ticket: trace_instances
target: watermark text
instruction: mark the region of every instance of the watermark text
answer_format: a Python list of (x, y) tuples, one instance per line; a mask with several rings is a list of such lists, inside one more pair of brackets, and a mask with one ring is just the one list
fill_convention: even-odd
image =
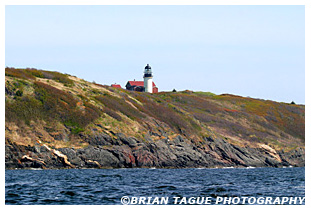
[(147, 197), (143, 196), (139, 197), (131, 196), (123, 196), (121, 199), (121, 204), (126, 205), (165, 205), (169, 204), (178, 205), (186, 205), (190, 204), (197, 205), (241, 205), (245, 204), (254, 205), (302, 205), (305, 201), (305, 197), (243, 197), (245, 196), (239, 197), (218, 197), (214, 198), (210, 197)]

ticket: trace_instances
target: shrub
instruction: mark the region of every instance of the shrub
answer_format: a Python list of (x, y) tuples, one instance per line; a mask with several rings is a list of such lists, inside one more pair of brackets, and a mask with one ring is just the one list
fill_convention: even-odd
[(31, 120), (42, 119), (44, 118), (44, 111), (42, 106), (40, 102), (37, 100), (31, 97), (27, 96), (23, 96), (23, 97), (17, 99), (13, 101), (5, 101), (5, 120), (8, 121), (12, 121), (18, 123), (18, 124), (22, 121), (26, 123), (27, 124), (29, 124)]
[(144, 102), (144, 107), (140, 106), (140, 109), (144, 112), (153, 117), (167, 124), (174, 130), (180, 133), (184, 134), (188, 134), (192, 133), (201, 129), (190, 117), (185, 116), (177, 111), (174, 107), (175, 106), (168, 106), (171, 105), (165, 102), (157, 99), (158, 103), (157, 103), (152, 100), (145, 99)]
[(35, 80), (36, 77), (50, 79), (52, 79), (56, 81), (64, 84), (68, 86), (73, 85), (73, 81), (68, 78), (68, 75), (63, 74), (58, 72), (50, 71), (38, 70), (33, 68), (19, 69), (12, 68), (6, 67), (5, 70), (5, 75), (8, 76), (16, 77), (25, 79), (30, 80)]
[(114, 111), (107, 107), (104, 107), (104, 112), (115, 119), (119, 121), (123, 120), (122, 119), (122, 117), (115, 111)]
[(23, 91), (21, 90), (17, 90), (15, 94), (17, 96), (21, 97), (23, 95)]
[(10, 68), (6, 67), (8, 68), (5, 68), (5, 76), (9, 76), (14, 77), (25, 79), (34, 80), (35, 78), (35, 76), (34, 76), (29, 72), (24, 69), (20, 69)]
[(36, 77), (44, 78), (43, 72), (39, 70), (35, 69), (31, 69), (27, 68), (26, 71), (32, 75)]
[(197, 95), (201, 96), (205, 96), (212, 97), (217, 95), (211, 92), (203, 92), (199, 91), (194, 93), (198, 94)]
[(74, 98), (71, 94), (48, 85), (41, 82), (34, 82), (34, 87), (35, 97), (24, 96), (15, 100), (11, 102), (6, 101), (6, 111), (5, 115), (6, 117), (6, 121), (13, 121), (19, 123), (20, 121), (24, 121), (28, 124), (31, 120), (35, 120), (42, 119), (46, 121), (59, 121), (63, 123), (71, 129), (72, 133), (75, 133), (83, 131), (83, 128), (91, 122), (98, 118), (101, 114), (100, 109), (93, 105), (85, 101), (84, 101), (83, 105), (84, 109), (82, 111), (77, 105), (78, 100)]
[[(106, 94), (108, 95), (102, 96), (96, 96), (95, 99), (99, 101), (101, 103), (105, 105), (105, 107), (107, 107), (110, 109), (104, 109), (104, 112), (111, 116), (111, 112), (110, 110), (118, 111), (130, 118), (130, 119), (135, 120), (140, 120), (144, 115), (138, 110), (133, 107), (128, 103), (126, 102), (124, 98), (119, 98)], [(118, 116), (116, 119), (118, 118), (119, 120)]]

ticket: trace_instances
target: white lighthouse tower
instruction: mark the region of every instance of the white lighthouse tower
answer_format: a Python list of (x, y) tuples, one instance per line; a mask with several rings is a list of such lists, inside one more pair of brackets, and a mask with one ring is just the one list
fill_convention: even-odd
[(152, 77), (153, 79), (151, 68), (148, 63), (146, 67), (145, 66), (144, 75), (144, 84), (145, 92), (153, 93), (153, 82)]

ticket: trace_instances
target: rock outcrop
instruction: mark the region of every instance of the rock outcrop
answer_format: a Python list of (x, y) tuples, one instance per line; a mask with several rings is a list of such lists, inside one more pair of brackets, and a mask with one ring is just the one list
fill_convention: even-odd
[(179, 135), (171, 141), (168, 139), (163, 139), (152, 142), (142, 142), (133, 137), (126, 137), (121, 134), (117, 134), (120, 145), (112, 145), (107, 143), (112, 140), (106, 135), (86, 140), (94, 143), (82, 149), (67, 148), (51, 149), (43, 144), (40, 148), (20, 146), (13, 143), (6, 144), (6, 168), (106, 168), (121, 168), (144, 167), (171, 168), (202, 167), (271, 167), (294, 166), (304, 166), (304, 149), (297, 149), (287, 153), (283, 151), (278, 152), (266, 145), (256, 148), (247, 147), (243, 148), (229, 143), (222, 139), (204, 138), (205, 143), (199, 146)]

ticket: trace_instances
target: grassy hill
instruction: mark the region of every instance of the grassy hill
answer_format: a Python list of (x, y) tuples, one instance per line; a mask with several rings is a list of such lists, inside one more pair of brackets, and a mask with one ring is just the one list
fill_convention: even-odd
[(206, 92), (183, 91), (179, 92), (161, 92), (153, 94), (129, 91), (108, 86), (89, 82), (71, 75), (56, 72), (33, 69), (25, 69), (5, 68), (5, 106), (6, 142), (13, 142), (18, 145), (34, 146), (39, 140), (54, 148), (72, 147), (77, 148), (83, 148), (89, 145), (82, 137), (95, 135), (94, 133), (102, 132), (114, 139), (116, 133), (121, 133), (127, 136), (131, 136), (144, 141), (156, 141), (160, 139), (172, 139), (180, 135), (190, 140), (194, 145), (204, 145), (206, 137), (221, 138), (233, 145), (256, 148), (263, 144), (277, 150), (290, 151), (297, 148), (304, 148), (305, 132), (305, 106), (226, 94), (218, 95)]

